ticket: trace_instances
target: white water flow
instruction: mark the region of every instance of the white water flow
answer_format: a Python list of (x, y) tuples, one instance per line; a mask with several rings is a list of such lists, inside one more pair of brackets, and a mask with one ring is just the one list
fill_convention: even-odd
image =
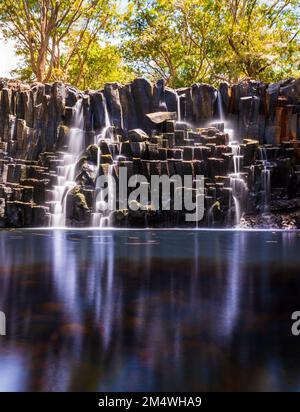
[[(95, 206), (95, 211), (92, 215), (91, 223), (92, 227), (106, 227), (110, 226), (110, 220), (109, 216), (112, 209), (113, 205), (109, 204), (104, 197), (102, 189), (97, 195)], [(98, 184), (98, 180), (100, 169), (101, 152), (100, 145), (101, 141), (105, 140), (107, 144), (112, 143), (112, 138), (113, 138), (111, 129), (112, 125), (108, 111), (105, 97), (103, 95), (104, 109), (104, 117), (105, 123), (103, 128), (99, 134), (95, 136), (95, 143), (97, 146), (97, 168), (96, 189), (99, 188)], [(108, 170), (108, 176), (112, 176), (113, 170), (113, 165), (109, 165)]]
[[(114, 196), (115, 192), (115, 187), (113, 187), (114, 183), (114, 179), (110, 179), (110, 177), (113, 177), (113, 170), (114, 164), (108, 166), (108, 199), (105, 195), (104, 190), (99, 190), (98, 194), (96, 200), (95, 207), (95, 211), (92, 215), (91, 223), (92, 227), (108, 227), (112, 225), (110, 219), (112, 210), (115, 210), (115, 204), (116, 200)], [(97, 182), (96, 183), (96, 190), (97, 188)], [(99, 185), (98, 188), (99, 189)]]
[(217, 98), (218, 112), (219, 118), (221, 121), (225, 121), (224, 108), (223, 110), (222, 97), (220, 92), (218, 89), (217, 94)]
[(220, 92), (218, 89), (217, 94), (217, 100), (218, 114), (220, 122), (224, 123), (224, 132), (228, 134), (229, 136), (229, 142), (235, 141), (234, 140), (234, 130), (229, 124), (225, 117), (224, 110), (222, 102), (222, 97)]
[(181, 108), (180, 103), (181, 105), (181, 99), (180, 95), (176, 93), (177, 99), (177, 122), (181, 122)]
[(234, 202), (235, 214), (235, 226), (237, 227), (239, 226), (242, 212), (242, 208), (241, 205), (246, 192), (247, 192), (247, 186), (241, 175), (240, 170), (241, 164), (241, 160), (243, 157), (240, 152), (240, 145), (236, 142), (230, 142), (229, 145), (231, 146), (233, 155), (234, 173), (230, 174), (230, 186), (232, 190), (232, 197)]
[(53, 207), (51, 215), (51, 226), (56, 227), (61, 227), (65, 226), (66, 220), (66, 200), (68, 191), (73, 188), (76, 184), (74, 180), (75, 178), (75, 168), (78, 157), (85, 148), (84, 120), (83, 109), (83, 100), (79, 98), (74, 107), (72, 126), (69, 135), (69, 143), (68, 147), (69, 153), (65, 153), (62, 158), (62, 165), (58, 166), (58, 185), (55, 185), (53, 192), (54, 196)]
[(261, 179), (262, 195), (262, 199), (263, 211), (266, 212), (268, 211), (269, 204), (271, 193), (271, 173), (270, 164), (268, 161), (267, 157), (267, 153), (265, 147), (259, 147), (259, 160), (261, 160), (263, 165), (263, 169), (261, 172)]
[(231, 147), (233, 156), (234, 173), (230, 174), (230, 186), (232, 190), (232, 197), (234, 206), (235, 214), (235, 226), (239, 227), (242, 211), (241, 204), (246, 191), (247, 191), (247, 186), (240, 173), (241, 163), (242, 158), (240, 144), (234, 140), (234, 129), (228, 127), (228, 122), (226, 121), (223, 107), (221, 94), (219, 90), (217, 93), (217, 97), (218, 113), (220, 121), (224, 124), (224, 132), (229, 135), (229, 146)]

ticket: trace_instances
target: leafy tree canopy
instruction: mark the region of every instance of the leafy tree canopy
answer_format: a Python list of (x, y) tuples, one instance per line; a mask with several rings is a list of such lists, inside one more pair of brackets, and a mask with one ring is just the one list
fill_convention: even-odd
[(223, 80), (233, 82), (245, 77), (255, 78), (264, 81), (275, 81), (284, 77), (300, 75), (300, 0), (91, 0), (22, 0), (18, 2), (11, 0), (0, 0), (0, 29), (5, 38), (16, 39), (17, 53), (22, 57), (22, 65), (13, 73), (21, 78), (42, 81), (60, 79), (84, 88), (99, 88), (106, 81), (126, 82), (136, 75), (143, 75), (152, 80), (163, 78), (171, 87), (181, 87), (197, 82), (205, 82), (216, 84)]
[(300, 0), (145, 0), (130, 0), (129, 7), (124, 20), (124, 32), (127, 38), (124, 51), (126, 58), (135, 69), (153, 78), (162, 77), (172, 86), (178, 87), (198, 81), (214, 83), (224, 80), (231, 82), (243, 77), (250, 77), (268, 81), (276, 80), (285, 76), (299, 75), (300, 63), (299, 35), (300, 13)]

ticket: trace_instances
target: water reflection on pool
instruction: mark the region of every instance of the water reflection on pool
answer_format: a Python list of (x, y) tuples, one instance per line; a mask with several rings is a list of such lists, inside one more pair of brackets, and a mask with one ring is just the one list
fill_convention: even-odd
[(277, 232), (201, 231), (45, 231), (14, 231), (0, 231), (0, 310), (7, 314), (7, 336), (0, 336), (0, 390), (30, 391), (35, 390), (59, 391), (76, 390), (123, 391), (150, 390), (185, 391), (228, 390), (300, 390), (300, 338), (291, 335), (291, 312), (300, 309), (300, 237), (298, 233)]

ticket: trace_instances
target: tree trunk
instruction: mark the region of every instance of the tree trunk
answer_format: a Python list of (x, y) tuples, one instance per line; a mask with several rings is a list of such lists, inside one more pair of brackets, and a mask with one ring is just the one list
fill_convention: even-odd
[(37, 71), (36, 75), (38, 83), (39, 82), (43, 82), (45, 79), (45, 68), (46, 62), (45, 53), (42, 53), (39, 57), (37, 63)]

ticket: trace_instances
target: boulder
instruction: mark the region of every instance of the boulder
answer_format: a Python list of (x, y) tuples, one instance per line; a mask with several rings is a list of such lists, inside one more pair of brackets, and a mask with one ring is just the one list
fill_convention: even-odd
[(166, 112), (159, 112), (149, 113), (145, 115), (155, 124), (159, 124), (164, 122), (168, 120), (176, 120), (177, 118), (177, 113), (175, 112), (170, 112), (164, 111)]
[(149, 138), (149, 137), (143, 130), (139, 129), (133, 129), (128, 132), (128, 138), (130, 142), (143, 142), (148, 140)]
[(10, 227), (25, 227), (32, 226), (32, 204), (30, 203), (26, 203), (18, 201), (8, 201), (6, 204), (6, 208), (7, 226)]
[(66, 205), (66, 221), (67, 225), (72, 226), (88, 226), (89, 222), (90, 214), (90, 210), (88, 206), (86, 201), (85, 196), (81, 191), (80, 186), (76, 186), (71, 190), (70, 190), (67, 196)]
[(65, 92), (66, 92), (65, 99), (65, 105), (71, 107), (72, 107), (76, 104), (76, 100), (77, 102), (79, 96), (79, 92), (74, 88), (70, 86), (67, 86)]

